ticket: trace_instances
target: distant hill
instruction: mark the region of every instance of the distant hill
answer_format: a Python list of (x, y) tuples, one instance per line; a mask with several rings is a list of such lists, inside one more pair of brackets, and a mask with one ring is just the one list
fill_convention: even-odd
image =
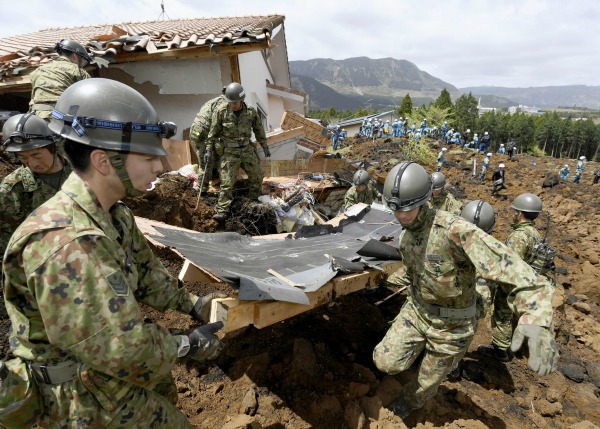
[(292, 88), (302, 91), (309, 94), (309, 110), (323, 110), (333, 106), (338, 110), (355, 110), (361, 107), (362, 103), (355, 99), (346, 96), (339, 93), (327, 86), (310, 77), (296, 75), (292, 74)]
[[(460, 91), (466, 93), (471, 92), (476, 98), (480, 95), (492, 95), (508, 99), (514, 102), (514, 105), (522, 104), (532, 107), (534, 106), (542, 108), (555, 108), (559, 106), (571, 106), (586, 107), (594, 109), (600, 109), (600, 86), (572, 85), (566, 86), (553, 86), (521, 88), (513, 88), (489, 86), (471, 87), (461, 88)], [(482, 104), (485, 105), (482, 99)]]
[[(415, 106), (433, 101), (438, 97), (442, 89), (446, 88), (453, 95), (458, 95), (458, 89), (452, 85), (425, 72), (409, 61), (390, 58), (376, 59), (371, 59), (367, 57), (358, 57), (341, 60), (323, 59), (324, 58), (289, 62), (291, 74), (299, 78), (303, 76), (311, 78), (345, 96), (359, 101), (362, 106), (371, 105), (371, 107), (397, 107), (405, 95), (409, 93)], [(304, 91), (308, 93), (310, 98), (315, 98), (319, 95), (311, 93), (305, 87)], [(342, 108), (335, 104), (335, 108)]]

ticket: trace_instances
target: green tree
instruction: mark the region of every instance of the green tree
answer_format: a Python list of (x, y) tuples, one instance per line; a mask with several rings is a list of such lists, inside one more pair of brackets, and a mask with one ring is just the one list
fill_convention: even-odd
[(454, 128), (463, 132), (469, 129), (474, 129), (478, 118), (477, 100), (469, 92), (469, 95), (462, 94), (456, 101), (455, 108), (455, 121), (453, 122)]
[(406, 117), (411, 115), (413, 107), (412, 100), (409, 94), (407, 93), (405, 97), (403, 99), (400, 106), (397, 111), (400, 116), (402, 117)]
[(441, 92), (439, 97), (437, 98), (433, 104), (437, 107), (441, 109), (448, 109), (453, 110), (454, 106), (451, 99), (450, 94), (446, 89), (445, 87)]

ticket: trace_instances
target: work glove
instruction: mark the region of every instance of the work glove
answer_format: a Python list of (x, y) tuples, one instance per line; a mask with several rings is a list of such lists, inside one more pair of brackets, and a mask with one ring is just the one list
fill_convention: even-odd
[(559, 354), (558, 348), (553, 335), (548, 328), (527, 324), (517, 326), (514, 332), (510, 348), (513, 353), (520, 349), (525, 338), (528, 338), (529, 358), (528, 363), (529, 367), (540, 375), (545, 375), (556, 370)]
[(225, 298), (228, 296), (224, 293), (220, 292), (213, 292), (199, 298), (193, 308), (189, 313), (193, 318), (199, 322), (203, 323), (207, 323), (210, 317), (211, 303), (213, 299), (220, 298)]
[(204, 163), (206, 167), (210, 161), (211, 154), (208, 150), (204, 155)]
[(264, 148), (263, 146), (263, 151), (264, 155), (266, 158), (270, 158), (271, 157), (271, 153), (268, 147), (266, 145)]
[(215, 322), (198, 327), (189, 334), (190, 349), (186, 356), (197, 361), (202, 362), (216, 358), (225, 345), (215, 334), (215, 333), (224, 326), (223, 322)]

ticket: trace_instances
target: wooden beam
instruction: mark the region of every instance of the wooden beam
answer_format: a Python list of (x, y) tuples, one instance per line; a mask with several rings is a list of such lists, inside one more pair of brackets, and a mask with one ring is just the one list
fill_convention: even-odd
[(206, 270), (193, 264), (190, 260), (184, 258), (184, 263), (180, 271), (178, 278), (183, 281), (191, 281), (207, 283), (226, 283), (218, 277)]
[(239, 59), (237, 54), (233, 55), (229, 55), (230, 64), (231, 68), (232, 77), (232, 82), (236, 82), (241, 83), (241, 76), (239, 66)]
[(309, 301), (308, 305), (279, 301), (241, 301), (236, 298), (228, 298), (221, 300), (213, 300), (211, 310), (211, 322), (222, 321), (225, 325), (222, 331), (228, 333), (252, 325), (259, 329), (287, 319), (328, 303), (341, 296), (364, 289), (373, 289), (382, 278), (398, 270), (402, 264), (399, 260), (387, 264), (383, 267), (383, 271), (372, 269), (359, 273), (350, 274), (337, 277), (327, 283), (316, 291), (307, 293)]

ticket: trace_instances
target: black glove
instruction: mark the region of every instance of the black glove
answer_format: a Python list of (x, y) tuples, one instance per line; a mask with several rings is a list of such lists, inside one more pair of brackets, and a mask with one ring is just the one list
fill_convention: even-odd
[(228, 296), (224, 293), (220, 292), (213, 292), (199, 298), (198, 300), (189, 314), (196, 320), (202, 323), (207, 323), (210, 317), (211, 303), (213, 299), (218, 298), (225, 298)]
[(211, 156), (210, 152), (206, 152), (204, 155), (204, 161), (205, 165), (209, 165), (208, 164), (210, 161), (210, 156)]
[(188, 337), (189, 338), (190, 348), (186, 356), (198, 361), (202, 362), (213, 359), (217, 356), (224, 347), (224, 343), (219, 340), (215, 333), (224, 326), (223, 322), (216, 322), (200, 326), (190, 333)]
[(271, 157), (271, 153), (268, 147), (266, 145), (264, 148), (263, 146), (263, 151), (264, 155), (266, 158), (270, 158)]

